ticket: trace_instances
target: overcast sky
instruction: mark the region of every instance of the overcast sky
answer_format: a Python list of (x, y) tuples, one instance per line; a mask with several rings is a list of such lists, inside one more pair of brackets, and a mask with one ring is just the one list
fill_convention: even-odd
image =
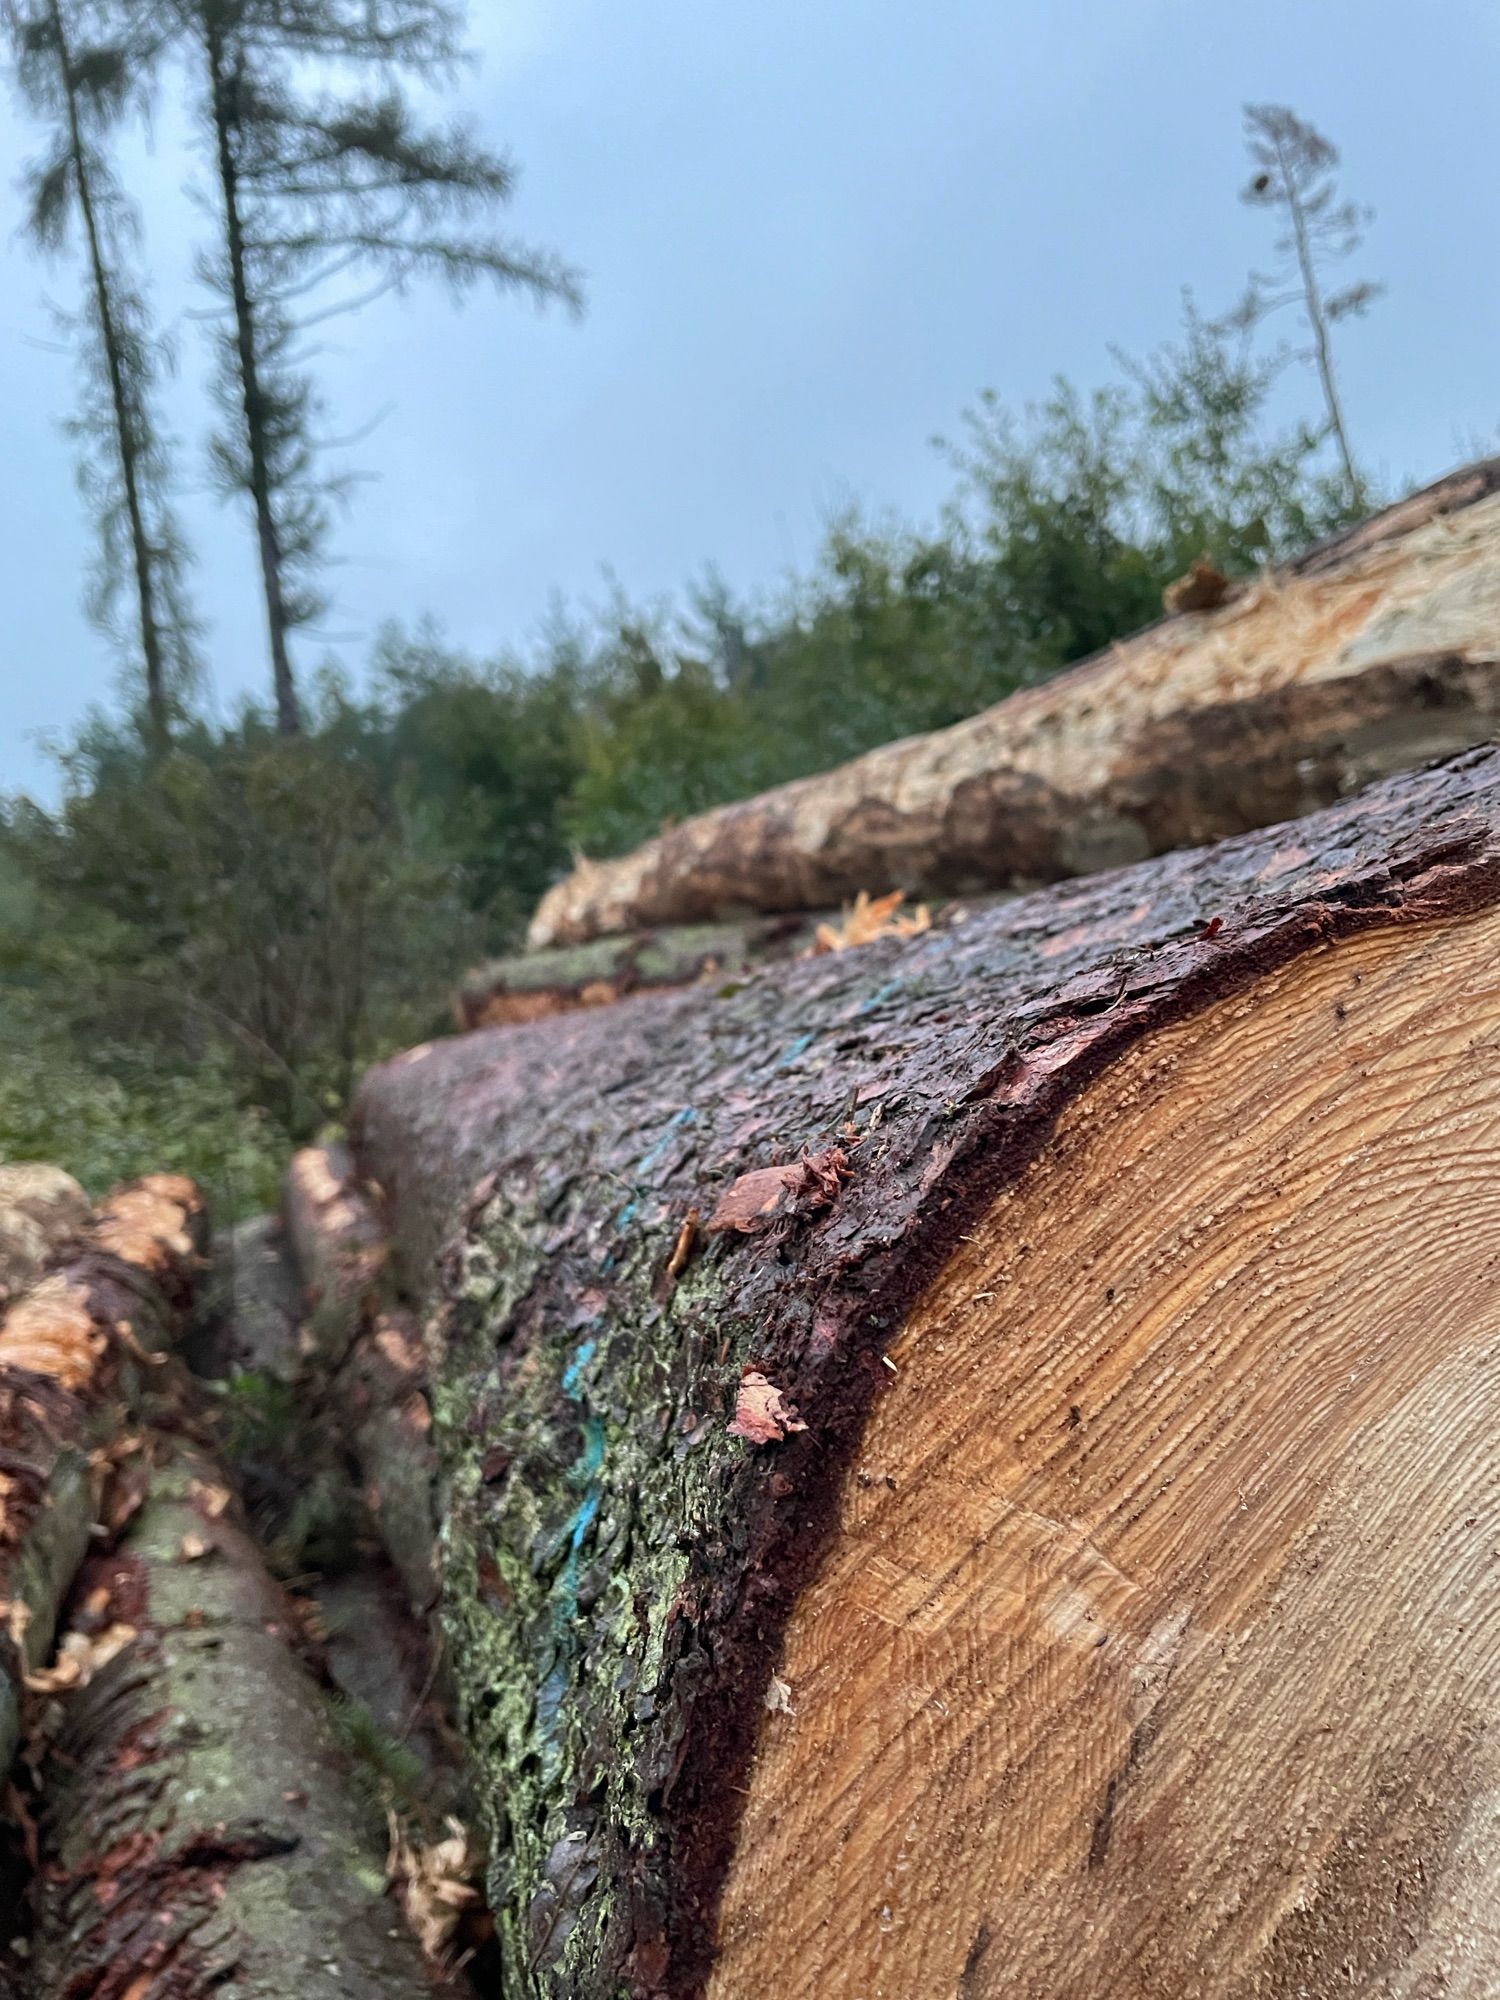
[[(1390, 293), (1340, 344), (1355, 446), (1389, 483), (1427, 477), (1500, 437), (1500, 173), (1500, 8), (1491, 0), (923, 0), (695, 0), (484, 0), (472, 24), (484, 60), (459, 93), (486, 136), (510, 149), (523, 170), (513, 230), (559, 250), (586, 274), (590, 309), (582, 324), (484, 296), (456, 315), (439, 294), (385, 302), (331, 326), (325, 377), (338, 428), (354, 431), (388, 410), (355, 457), (371, 473), (340, 536), (337, 631), (355, 673), (381, 620), (436, 614), (456, 643), (489, 652), (534, 634), (554, 595), (598, 599), (606, 565), (634, 597), (669, 592), (710, 563), (751, 594), (811, 561), (828, 512), (850, 501), (930, 519), (951, 481), (931, 441), (984, 385), (1020, 403), (1062, 371), (1087, 385), (1107, 375), (1112, 342), (1140, 353), (1172, 333), (1184, 283), (1212, 310), (1228, 304), (1266, 245), (1267, 219), (1237, 205), (1244, 99), (1288, 101), (1342, 146), (1345, 189), (1378, 210), (1359, 272), (1386, 280)], [(60, 423), (75, 393), (70, 359), (52, 350), (44, 298), (69, 296), (68, 272), (45, 273), (14, 238), (16, 173), (34, 142), (7, 104), (0, 130), (0, 595), (0, 788), (51, 787), (43, 743), (111, 691), (114, 667), (78, 603), (89, 543)], [(211, 626), (213, 700), (222, 714), (265, 678), (263, 630), (245, 524), (202, 490), (202, 328), (186, 320), (168, 417), (183, 439), (184, 515), (202, 552), (197, 595)], [(174, 323), (196, 302), (190, 261), (197, 228), (170, 108), (138, 173), (163, 318)]]

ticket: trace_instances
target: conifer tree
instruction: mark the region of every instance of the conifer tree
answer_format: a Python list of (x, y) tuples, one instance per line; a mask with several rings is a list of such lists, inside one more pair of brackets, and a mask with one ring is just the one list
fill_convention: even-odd
[[(332, 505), (347, 484), (331, 469), (319, 426), (324, 409), (305, 336), (314, 323), (420, 278), (440, 277), (457, 296), (481, 283), (577, 305), (577, 281), (555, 259), (495, 234), (494, 217), (514, 192), (512, 166), (457, 127), (427, 129), (417, 120), (402, 86), (403, 74), (440, 75), (457, 57), (454, 13), (419, 0), (176, 0), (199, 93), (201, 134), (211, 163), (216, 241), (201, 270), (224, 307), (218, 341), (220, 423), (212, 449), (221, 488), (248, 496), (255, 525), (280, 730), (296, 734), (301, 720), (290, 635), (320, 614)], [(352, 91), (333, 82), (362, 74), (370, 81)]]
[[(127, 274), (138, 245), (138, 220), (109, 157), (109, 138), (152, 68), (159, 40), (142, 24), (81, 0), (7, 0), (4, 19), (22, 102), (48, 130), (47, 148), (26, 170), (27, 232), (44, 251), (57, 253), (76, 236), (85, 266), (82, 307), (59, 317), (79, 346), (84, 375), (83, 404), (68, 428), (81, 441), (80, 484), (94, 511), (99, 542), (89, 596), (90, 615), (114, 640), (143, 685), (147, 734), (157, 749), (167, 740), (174, 714), (197, 673), (196, 630), (184, 589), (185, 552), (170, 505), (170, 451), (152, 410), (167, 351), (154, 333), (144, 293)], [(126, 616), (119, 602), (128, 576), (134, 611)]]
[(1382, 288), (1364, 280), (1330, 292), (1325, 283), (1326, 267), (1344, 260), (1360, 247), (1372, 210), (1337, 195), (1338, 149), (1313, 126), (1284, 105), (1258, 104), (1244, 107), (1245, 137), (1254, 170), (1240, 197), (1248, 205), (1279, 212), (1285, 225), (1274, 246), (1279, 260), (1273, 272), (1253, 273), (1234, 319), (1252, 327), (1287, 305), (1301, 305), (1313, 339), (1308, 356), (1316, 365), (1326, 407), (1329, 433), (1335, 441), (1352, 508), (1363, 511), (1368, 495), (1351, 446), (1334, 367), (1331, 330), (1339, 321), (1365, 313)]

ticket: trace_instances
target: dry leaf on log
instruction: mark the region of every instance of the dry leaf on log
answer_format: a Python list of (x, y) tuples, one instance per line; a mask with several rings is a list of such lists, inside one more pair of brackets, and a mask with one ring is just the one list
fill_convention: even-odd
[(426, 1846), (409, 1842), (395, 1812), (388, 1814), (390, 1844), (387, 1866), (387, 1878), (397, 1884), (405, 1912), (425, 1956), (433, 1963), (440, 1963), (465, 1913), (482, 1901), (476, 1883), (481, 1864), (474, 1844), (460, 1820), (450, 1815), (447, 1819), (448, 1837)]
[(846, 910), (839, 925), (819, 923), (811, 951), (814, 956), (858, 947), (886, 937), (910, 938), (928, 930), (931, 925), (930, 912), (925, 904), (918, 905), (908, 914), (900, 914), (906, 895), (898, 890), (873, 900), (866, 891), (860, 891), (851, 909)]
[(754, 1445), (782, 1442), (787, 1434), (806, 1430), (806, 1424), (799, 1419), (795, 1406), (788, 1403), (780, 1389), (758, 1370), (747, 1367), (742, 1376), (737, 1396), (735, 1416), (727, 1427), (728, 1435), (737, 1436)]

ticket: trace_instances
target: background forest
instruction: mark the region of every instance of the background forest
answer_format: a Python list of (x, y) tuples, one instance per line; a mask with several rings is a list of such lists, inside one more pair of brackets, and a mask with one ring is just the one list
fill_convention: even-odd
[[(458, 125), (426, 122), (426, 110), (462, 55), (462, 19), (431, 0), (142, 0), (142, 5), (11, 0), (4, 13), (16, 100), (37, 134), (23, 220), (40, 253), (76, 266), (81, 304), (60, 327), (79, 359), (80, 403), (69, 427), (99, 539), (89, 607), (118, 660), (120, 693), (64, 749), (58, 802), (0, 801), (0, 1156), (54, 1158), (94, 1187), (167, 1160), (199, 1176), (229, 1216), (266, 1203), (288, 1143), (338, 1121), (358, 1071), (376, 1056), (449, 1025), (448, 994), (466, 963), (516, 945), (532, 905), (576, 853), (615, 854), (682, 815), (830, 765), (892, 737), (943, 726), (1083, 657), (1160, 614), (1163, 588), (1202, 554), (1231, 576), (1291, 555), (1378, 501), (1346, 432), (1333, 365), (1334, 329), (1375, 295), (1339, 276), (1367, 218), (1337, 192), (1337, 153), (1309, 124), (1273, 106), (1247, 113), (1248, 203), (1267, 209), (1274, 269), (1252, 278), (1237, 309), (1211, 319), (1184, 293), (1178, 338), (1087, 389), (1061, 380), (1035, 405), (980, 394), (945, 444), (952, 494), (939, 520), (921, 528), (849, 513), (831, 522), (817, 563), (759, 601), (741, 601), (711, 572), (670, 602), (560, 611), (537, 645), (480, 660), (450, 648), (437, 622), (385, 628), (358, 687), (315, 656), (333, 514), (354, 497), (324, 449), (316, 326), (382, 289), (435, 281), (464, 302), (489, 289), (579, 310), (585, 289), (560, 257), (514, 242), (502, 228), (514, 178), (506, 161)], [(170, 355), (151, 318), (149, 268), (117, 141), (167, 91), (191, 101), (206, 188), (200, 260), (218, 383), (207, 459), (256, 546), (268, 641), (264, 701), (215, 723), (199, 701), (200, 663), (213, 638), (196, 621), (174, 443), (157, 428), (157, 389)], [(1286, 423), (1286, 370), (1306, 386), (1307, 419)]]

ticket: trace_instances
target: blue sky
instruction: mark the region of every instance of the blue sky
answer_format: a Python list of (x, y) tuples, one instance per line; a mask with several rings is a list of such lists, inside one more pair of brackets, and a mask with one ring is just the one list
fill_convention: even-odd
[[(354, 457), (370, 473), (339, 536), (338, 653), (355, 674), (382, 619), (436, 614), (454, 641), (483, 652), (527, 642), (556, 598), (599, 599), (606, 565), (636, 598), (668, 593), (712, 561), (738, 590), (764, 592), (814, 555), (827, 514), (850, 501), (929, 519), (951, 484), (931, 441), (985, 385), (1020, 403), (1063, 371), (1086, 385), (1107, 375), (1112, 342), (1139, 353), (1172, 334), (1184, 283), (1212, 310), (1230, 303), (1266, 244), (1266, 219), (1240, 207), (1242, 101), (1291, 102), (1342, 146), (1346, 189), (1378, 210), (1360, 268), (1390, 293), (1341, 343), (1347, 408), (1357, 447), (1390, 483), (1425, 477), (1500, 439), (1500, 179), (1492, 158), (1500, 111), (1500, 11), (1491, 0), (1239, 0), (1011, 0), (759, 0), (754, 8), (673, 0), (521, 0), (473, 10), (481, 64), (458, 94), (485, 134), (511, 150), (523, 170), (513, 229), (559, 250), (585, 272), (591, 306), (582, 324), (485, 297), (456, 315), (439, 294), (385, 302), (330, 326), (325, 372), (336, 430), (354, 431), (387, 411)], [(14, 239), (16, 172), (35, 141), (7, 107), (0, 129), (0, 563), (0, 789), (52, 786), (43, 742), (111, 693), (115, 668), (79, 609), (89, 539), (60, 426), (75, 393), (70, 359), (52, 350), (44, 297), (69, 297), (68, 271), (45, 272)], [(164, 319), (180, 325), (182, 356), (167, 415), (183, 440), (184, 515), (202, 552), (196, 592), (211, 625), (212, 699), (222, 714), (265, 678), (263, 631), (245, 524), (206, 493), (201, 476), (203, 356), (190, 263), (200, 224), (183, 192), (190, 175), (171, 105), (135, 160)]]

